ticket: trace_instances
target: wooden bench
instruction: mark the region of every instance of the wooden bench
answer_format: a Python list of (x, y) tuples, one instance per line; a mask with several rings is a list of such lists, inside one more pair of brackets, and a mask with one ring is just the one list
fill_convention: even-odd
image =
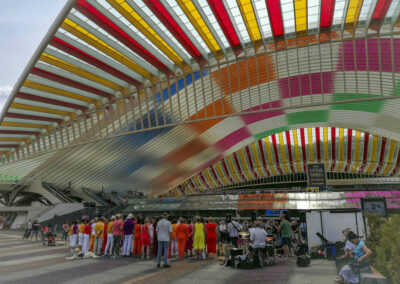
[[(370, 266), (371, 272), (364, 272), (360, 273), (360, 282), (358, 283), (365, 284), (388, 284), (388, 281), (384, 275), (383, 275), (379, 272), (372, 266)], [(340, 271), (342, 267), (350, 261), (349, 257), (344, 259), (337, 258), (335, 261), (338, 273)]]
[(364, 272), (360, 273), (360, 283), (363, 284), (387, 284), (388, 282), (385, 276), (384, 276), (374, 268), (375, 267), (370, 266), (371, 272), (365, 273), (367, 272)]

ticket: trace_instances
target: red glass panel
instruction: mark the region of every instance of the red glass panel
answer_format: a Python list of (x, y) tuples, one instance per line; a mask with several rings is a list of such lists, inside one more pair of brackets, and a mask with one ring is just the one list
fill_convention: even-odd
[(201, 61), (201, 54), (181, 28), (168, 12), (159, 0), (144, 0), (144, 2), (155, 15), (176, 38), (193, 58)]
[(271, 28), (274, 36), (280, 36), (284, 34), (283, 22), (282, 17), (281, 9), (279, 0), (266, 0), (266, 3), (269, 16), (270, 20)]
[(321, 28), (326, 27), (330, 27), (332, 22), (334, 10), (335, 0), (322, 0), (321, 3), (321, 7), (320, 26)]
[(240, 45), (240, 41), (236, 33), (232, 23), (226, 10), (223, 4), (222, 0), (208, 0), (209, 5), (212, 10), (226, 37), (231, 47), (241, 46)]
[(392, 1), (388, 0), (378, 0), (377, 4), (376, 4), (374, 12), (372, 18), (373, 20), (380, 19), (384, 18), (390, 6)]
[(78, 3), (75, 8), (80, 12), (120, 41), (125, 44), (129, 48), (158, 69), (164, 73), (172, 73), (172, 71), (168, 70), (167, 67), (152, 54), (133, 39), (115, 24), (100, 12), (92, 6), (85, 0), (78, 0)]

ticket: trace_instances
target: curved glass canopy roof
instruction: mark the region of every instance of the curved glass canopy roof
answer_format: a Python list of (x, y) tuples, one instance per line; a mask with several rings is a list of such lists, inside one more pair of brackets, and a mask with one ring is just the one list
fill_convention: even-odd
[(0, 136), (1, 174), (22, 179), (41, 178), (63, 186), (71, 181), (79, 188), (83, 186), (99, 191), (103, 186), (106, 191), (140, 188), (151, 194), (166, 192), (218, 161), (225, 159), (236, 150), (267, 136), (289, 130), (319, 126), (355, 129), (356, 133), (372, 133), (389, 141), (400, 141), (399, 104), (400, 43), (399, 30), (400, 1), (371, 0), (298, 0), (69, 0), (18, 81), (1, 115)]
[(305, 173), (308, 163), (324, 163), (327, 172), (337, 172), (363, 174), (378, 177), (398, 176), (400, 163), (400, 144), (396, 141), (362, 132), (350, 129), (330, 127), (309, 127), (284, 131), (265, 137), (238, 150), (232, 149), (233, 153), (204, 169), (170, 191), (169, 194), (195, 193), (209, 189), (239, 184), (250, 181), (260, 180), (268, 177), (288, 174)]

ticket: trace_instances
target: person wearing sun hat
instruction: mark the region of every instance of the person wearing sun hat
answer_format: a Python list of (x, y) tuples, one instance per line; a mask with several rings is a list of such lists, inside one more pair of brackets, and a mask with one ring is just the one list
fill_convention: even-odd
[[(372, 252), (359, 237), (354, 232), (349, 232), (347, 236), (348, 240), (356, 246), (354, 250), (354, 263), (357, 263), (358, 268), (359, 272), (366, 272), (370, 270), (368, 258), (372, 253)], [(357, 272), (356, 272), (354, 268), (357, 265), (352, 265), (353, 262), (342, 267), (339, 274), (335, 280), (339, 282), (359, 283), (359, 276)]]

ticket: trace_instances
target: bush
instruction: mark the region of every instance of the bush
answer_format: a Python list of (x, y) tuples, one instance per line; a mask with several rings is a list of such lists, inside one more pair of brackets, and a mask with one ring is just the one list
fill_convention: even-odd
[(389, 283), (400, 283), (400, 215), (394, 214), (387, 219), (383, 218), (378, 215), (367, 215), (369, 232), (367, 240), (367, 247), (371, 249), (373, 253), (370, 259), (372, 265), (380, 272), (388, 278)]

